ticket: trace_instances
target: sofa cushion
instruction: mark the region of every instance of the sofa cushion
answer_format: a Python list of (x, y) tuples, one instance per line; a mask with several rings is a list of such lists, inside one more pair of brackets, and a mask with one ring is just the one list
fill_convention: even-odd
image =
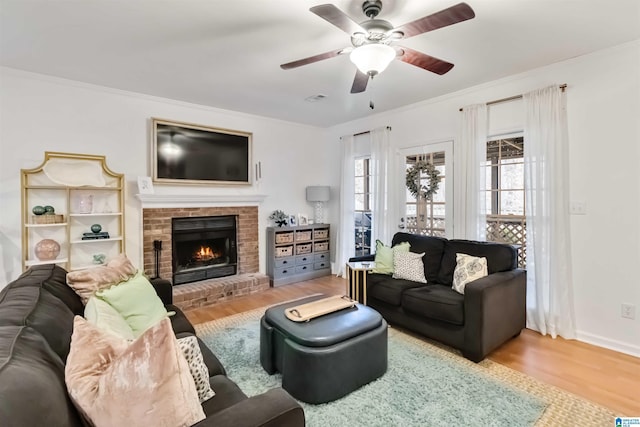
[(65, 378), (70, 396), (97, 426), (145, 426), (158, 425), (158, 421), (162, 420), (162, 425), (189, 426), (205, 418), (188, 365), (178, 346), (168, 318), (146, 331), (130, 345), (125, 340), (104, 332), (77, 315), (75, 319), (71, 350), (65, 370)]
[(423, 283), (427, 282), (425, 277), (423, 259), (424, 253), (419, 254), (411, 252), (404, 253), (400, 252), (394, 255), (394, 266), (393, 279), (403, 279)]
[[(203, 360), (208, 369), (209, 377), (212, 377), (218, 375), (226, 375), (226, 371), (223, 365), (215, 355), (199, 337), (196, 337), (199, 345)], [(176, 337), (179, 339), (189, 336), (194, 336), (193, 333), (187, 332), (176, 333)]]
[(223, 375), (217, 375), (210, 378), (210, 384), (213, 389), (216, 390), (216, 395), (202, 404), (203, 410), (207, 416), (217, 413), (238, 403), (248, 398), (247, 397), (236, 384), (227, 377)]
[(384, 245), (382, 241), (376, 239), (375, 259), (374, 257), (375, 267), (371, 272), (382, 274), (392, 274), (394, 270), (394, 261), (396, 254), (400, 253), (409, 252), (411, 246), (406, 242), (402, 242), (391, 247)]
[(432, 285), (420, 288), (407, 290), (402, 297), (402, 306), (405, 311), (419, 316), (438, 320), (456, 325), (464, 325), (464, 296), (456, 292), (450, 287), (442, 285)]
[(1, 326), (0, 331), (0, 423), (4, 426), (52, 426), (79, 427), (83, 425), (80, 418), (67, 393), (64, 378), (64, 366), (61, 360), (51, 349), (43, 337), (32, 328), (23, 326)]
[(13, 286), (0, 297), (0, 326), (30, 326), (43, 336), (51, 348), (64, 362), (67, 358), (73, 326), (73, 313), (61, 300), (55, 297), (43, 288), (30, 286)]
[(392, 243), (394, 245), (401, 242), (408, 242), (411, 246), (411, 252), (418, 253), (425, 253), (423, 258), (425, 277), (428, 283), (438, 283), (438, 274), (440, 270), (440, 265), (444, 250), (446, 239), (438, 237), (417, 235), (406, 233), (396, 233), (393, 238)]
[(393, 279), (386, 275), (372, 273), (368, 275), (367, 282), (367, 298), (373, 298), (394, 306), (399, 306), (401, 303), (402, 293), (408, 289), (425, 286), (426, 284), (402, 279)]
[(153, 287), (142, 272), (138, 272), (135, 276), (115, 286), (97, 291), (95, 295), (108, 303), (120, 313), (131, 328), (135, 337), (139, 337), (144, 331), (158, 323), (161, 320), (167, 317), (168, 313)]
[(208, 369), (204, 362), (197, 338), (192, 335), (180, 338), (178, 338), (177, 342), (186, 359), (189, 366), (189, 369), (194, 381), (200, 402), (204, 402), (214, 396), (215, 394), (209, 383), (209, 374)]
[(467, 284), (475, 280), (479, 279), (488, 275), (487, 270), (487, 261), (485, 257), (474, 257), (466, 254), (458, 253), (456, 257), (457, 263), (454, 273), (452, 289), (461, 294), (465, 294), (465, 288)]
[(487, 262), (488, 274), (492, 274), (498, 272), (513, 270), (517, 267), (517, 250), (512, 245), (490, 242), (482, 242), (463, 240), (450, 240), (446, 242), (439, 273), (437, 279), (438, 283), (451, 286), (453, 281), (453, 275), (457, 264), (456, 257), (457, 252), (477, 257), (487, 257)]
[(106, 302), (92, 295), (89, 299), (85, 307), (84, 318), (91, 323), (100, 329), (113, 334), (121, 338), (132, 341), (136, 338), (135, 337), (131, 328), (127, 323), (123, 316), (114, 308)]
[(72, 271), (67, 274), (67, 283), (80, 297), (83, 303), (86, 304), (89, 298), (94, 295), (97, 291), (113, 286), (132, 277), (136, 274), (136, 269), (124, 254), (120, 254), (105, 265), (76, 271)]
[(83, 315), (84, 306), (80, 298), (66, 283), (66, 270), (55, 264), (48, 264), (44, 265), (33, 266), (28, 269), (17, 279), (13, 282), (7, 285), (0, 293), (0, 299), (2, 298), (2, 294), (11, 288), (17, 286), (22, 287), (27, 286), (36, 287), (40, 287), (59, 299), (76, 315)]

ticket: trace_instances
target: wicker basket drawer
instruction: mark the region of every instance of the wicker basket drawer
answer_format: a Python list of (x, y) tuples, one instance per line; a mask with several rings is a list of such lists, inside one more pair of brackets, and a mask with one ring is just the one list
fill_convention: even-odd
[(276, 247), (275, 250), (275, 257), (278, 258), (292, 256), (293, 254), (293, 245), (287, 245), (289, 246)]
[(297, 242), (303, 241), (307, 241), (311, 240), (312, 231), (310, 230), (304, 230), (300, 231), (296, 231), (296, 236), (295, 238)]
[(329, 229), (315, 229), (313, 235), (314, 235), (314, 239), (321, 239), (328, 238), (329, 236)]
[(289, 231), (291, 232), (287, 232), (275, 233), (275, 244), (293, 243), (294, 239), (294, 235), (293, 231)]
[(296, 255), (306, 254), (311, 253), (312, 248), (312, 244), (310, 243), (306, 244), (300, 244), (296, 245)]
[(327, 241), (323, 242), (318, 242), (314, 243), (314, 252), (321, 252), (328, 251), (329, 249), (329, 242)]

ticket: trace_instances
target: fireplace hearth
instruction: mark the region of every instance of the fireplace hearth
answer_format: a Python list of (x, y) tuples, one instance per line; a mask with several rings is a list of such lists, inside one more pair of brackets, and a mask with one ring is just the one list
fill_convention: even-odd
[(237, 274), (237, 215), (232, 215), (219, 216), (172, 218), (172, 252), (173, 284), (176, 285), (214, 278), (229, 276)]

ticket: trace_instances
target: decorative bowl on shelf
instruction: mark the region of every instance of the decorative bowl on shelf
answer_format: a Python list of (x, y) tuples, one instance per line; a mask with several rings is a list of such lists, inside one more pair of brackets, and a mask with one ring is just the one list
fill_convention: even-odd
[(59, 243), (52, 239), (43, 239), (36, 244), (34, 248), (35, 256), (41, 261), (47, 261), (56, 259), (60, 253), (61, 248)]

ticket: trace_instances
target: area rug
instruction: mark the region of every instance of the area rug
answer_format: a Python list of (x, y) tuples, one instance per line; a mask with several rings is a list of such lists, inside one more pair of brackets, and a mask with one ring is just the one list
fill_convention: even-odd
[[(478, 364), (466, 360), (453, 350), (394, 329), (389, 328), (388, 370), (384, 376), (336, 401), (318, 405), (300, 402), (304, 409), (308, 426), (426, 426), (435, 425), (502, 426), (547, 426), (568, 425), (595, 426), (610, 425), (615, 417), (611, 411), (486, 359)], [(195, 326), (197, 334), (217, 355), (227, 370), (227, 374), (249, 396), (257, 395), (282, 384), (280, 374), (268, 375), (262, 368), (259, 361), (259, 320), (264, 312), (263, 308)]]

